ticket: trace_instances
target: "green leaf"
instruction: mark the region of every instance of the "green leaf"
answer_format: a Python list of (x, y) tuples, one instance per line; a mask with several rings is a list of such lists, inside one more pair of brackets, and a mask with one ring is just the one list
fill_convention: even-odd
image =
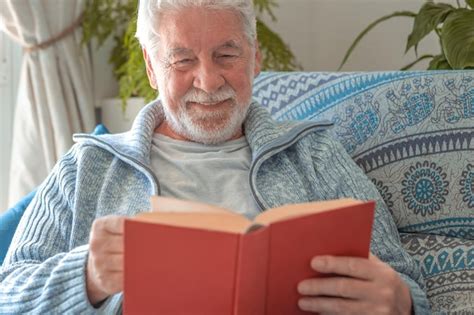
[(405, 53), (412, 47), (417, 45), (423, 38), (436, 28), (438, 24), (443, 23), (446, 18), (455, 8), (448, 4), (440, 3), (426, 2), (421, 8), (415, 19), (412, 32), (408, 37), (406, 49)]
[(435, 58), (434, 57), (433, 55), (423, 55), (413, 62), (407, 65), (400, 69), (402, 71), (408, 70), (421, 61), (425, 59), (431, 58)]
[(441, 38), (444, 53), (448, 62), (453, 69), (464, 69), (468, 67), (474, 67), (474, 11), (466, 9), (459, 9), (454, 12), (445, 20), (442, 31)]
[(474, 9), (474, 0), (466, 0), (467, 5), (468, 5), (472, 8)]
[(342, 68), (355, 48), (364, 36), (371, 30), (376, 26), (382, 22), (392, 18), (395, 17), (416, 17), (416, 14), (410, 11), (401, 11), (399, 12), (395, 12), (389, 15), (384, 16), (376, 20), (367, 26), (357, 37), (351, 45), (349, 49), (347, 51), (338, 69), (338, 72)]
[(122, 108), (125, 108), (127, 99), (133, 96), (139, 96), (144, 97), (147, 102), (157, 97), (157, 92), (150, 87), (146, 71), (145, 63), (142, 54), (141, 46), (134, 36), (136, 31), (136, 15), (130, 22), (125, 33), (122, 38), (121, 49), (123, 50), (115, 52), (122, 54), (117, 56), (118, 62), (114, 64), (115, 74), (119, 81), (119, 94), (122, 101)]
[(276, 0), (254, 0), (253, 3), (254, 3), (254, 7), (257, 13), (262, 14), (265, 12), (271, 17), (272, 21), (277, 21), (276, 17), (273, 12), (273, 8), (279, 7), (278, 6), (278, 4), (274, 1)]
[(452, 68), (447, 61), (444, 55), (442, 54), (440, 55), (434, 56), (434, 57), (429, 64), (427, 71), (428, 70), (452, 70)]
[(287, 45), (283, 41), (279, 35), (274, 32), (259, 19), (257, 19), (257, 36), (259, 40), (260, 49), (262, 53), (263, 60), (262, 61), (262, 70), (285, 71), (293, 71), (301, 68), (301, 66), (297, 64), (295, 57)]

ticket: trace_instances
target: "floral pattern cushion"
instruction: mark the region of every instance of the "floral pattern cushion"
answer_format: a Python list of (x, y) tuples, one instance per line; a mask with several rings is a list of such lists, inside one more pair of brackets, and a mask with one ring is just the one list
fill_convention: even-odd
[(356, 162), (372, 180), (384, 198), (401, 232), (420, 232), (474, 239), (474, 71), (420, 71), (416, 72), (322, 73), (310, 72), (263, 73), (255, 80), (254, 98), (268, 109), (277, 120), (331, 120), (335, 125), (333, 132)]
[(430, 301), (433, 312), (466, 313), (474, 313), (474, 240), (419, 233), (401, 233), (401, 239), (402, 243), (409, 253), (419, 262), (421, 270), (425, 280), (427, 295)]

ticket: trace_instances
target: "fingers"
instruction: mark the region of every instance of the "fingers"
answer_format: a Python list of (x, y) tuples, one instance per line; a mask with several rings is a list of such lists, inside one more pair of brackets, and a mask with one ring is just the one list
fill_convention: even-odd
[(125, 217), (116, 216), (106, 216), (95, 220), (92, 226), (89, 242), (89, 254), (86, 268), (87, 286), (87, 294), (90, 302), (94, 304), (104, 299), (108, 296), (122, 291), (123, 283), (123, 249), (124, 245), (123, 234)]
[(347, 299), (334, 298), (328, 297), (321, 297), (311, 298), (303, 298), (298, 301), (298, 305), (302, 310), (312, 312), (316, 312), (320, 314), (367, 314), (368, 309), (366, 305), (362, 303)]
[(123, 271), (123, 255), (121, 254), (108, 254), (110, 255), (106, 255), (96, 256), (92, 258), (93, 260), (94, 265), (96, 265), (96, 269), (100, 271), (100, 273), (104, 273), (119, 272)]
[(103, 217), (102, 217), (95, 220), (92, 226), (92, 231), (94, 232), (95, 231), (110, 234), (115, 234), (122, 235), (124, 230), (124, 225), (125, 217), (121, 216), (111, 215)]
[(90, 248), (89, 248), (92, 253), (123, 253), (123, 235), (124, 223), (125, 217), (115, 216), (106, 216), (97, 219), (94, 221), (91, 229), (91, 233), (89, 242)]
[(375, 261), (376, 262), (383, 263), (378, 257), (370, 252), (369, 255), (369, 260)]
[(318, 256), (313, 258), (311, 262), (311, 267), (315, 270), (321, 273), (332, 273), (336, 274), (364, 280), (373, 280), (376, 274), (373, 269), (379, 267), (378, 261), (363, 258), (349, 257), (323, 256)]
[(314, 278), (301, 281), (298, 286), (298, 292), (304, 296), (299, 300), (300, 309), (325, 314), (350, 314), (355, 312), (365, 314), (378, 313), (383, 314), (408, 313), (412, 306), (410, 291), (408, 285), (404, 282), (396, 271), (387, 264), (381, 261), (375, 255), (370, 255), (368, 259), (349, 257), (321, 256), (313, 258), (311, 262), (311, 267), (320, 273), (333, 274), (334, 276), (323, 278)]
[(359, 299), (366, 298), (372, 294), (370, 283), (366, 281), (343, 277), (331, 277), (329, 278), (308, 279), (301, 281), (298, 285), (298, 292), (303, 295), (316, 296), (340, 297), (342, 298)]
[(103, 253), (116, 254), (123, 253), (123, 244), (124, 240), (122, 235), (107, 234), (91, 235), (89, 243), (89, 250), (94, 253), (103, 252)]

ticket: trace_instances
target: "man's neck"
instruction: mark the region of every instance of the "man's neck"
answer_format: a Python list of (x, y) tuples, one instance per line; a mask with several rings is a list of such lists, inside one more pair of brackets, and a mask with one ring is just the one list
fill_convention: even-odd
[[(180, 134), (175, 132), (169, 125), (165, 119), (157, 128), (156, 128), (154, 132), (160, 134), (164, 135), (168, 137), (176, 140), (194, 142), (196, 142)], [(236, 134), (226, 141), (229, 141), (237, 139), (243, 136), (243, 128), (240, 128), (238, 132), (236, 132)]]

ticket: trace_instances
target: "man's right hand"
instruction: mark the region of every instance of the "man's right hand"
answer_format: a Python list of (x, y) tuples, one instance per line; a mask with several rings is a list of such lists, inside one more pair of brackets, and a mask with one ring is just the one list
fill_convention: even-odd
[(99, 218), (94, 221), (91, 230), (89, 244), (89, 253), (86, 270), (87, 270), (86, 277), (87, 294), (91, 304), (96, 305), (111, 295), (123, 291), (123, 234), (125, 217), (112, 215)]

